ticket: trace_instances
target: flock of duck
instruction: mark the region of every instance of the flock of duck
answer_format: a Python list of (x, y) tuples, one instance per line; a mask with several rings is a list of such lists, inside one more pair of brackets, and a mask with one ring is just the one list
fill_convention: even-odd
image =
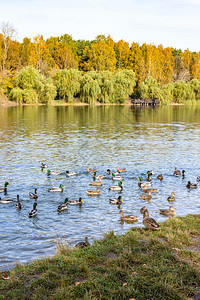
[[(144, 182), (142, 177), (137, 178), (139, 179), (138, 186), (145, 192), (139, 198), (143, 200), (150, 201), (152, 197), (152, 194), (157, 193), (159, 189), (151, 188), (152, 180), (151, 176), (154, 175), (154, 171), (147, 171), (147, 177)], [(95, 189), (87, 189), (87, 195), (91, 196), (101, 195), (101, 191), (100, 187), (104, 184), (102, 180), (107, 177), (104, 175), (97, 175), (97, 170), (87, 168), (87, 173), (92, 173), (92, 180), (89, 185), (97, 188)], [(121, 174), (126, 172), (126, 168), (120, 169), (118, 166), (116, 172), (107, 169), (106, 173), (111, 177), (113, 181), (118, 181), (118, 184), (109, 186), (109, 190), (121, 192), (123, 191), (123, 182), (124, 178)], [(149, 230), (159, 230), (160, 226), (157, 221), (149, 216), (149, 212), (146, 206), (144, 206), (139, 210), (143, 215), (143, 223), (145, 227)], [(82, 198), (80, 196), (79, 200), (70, 200), (66, 197), (64, 203), (59, 204), (57, 208), (58, 212), (64, 211), (68, 209), (68, 205), (81, 205), (84, 203)], [(37, 198), (38, 200), (37, 188), (35, 188), (35, 191), (29, 193), (29, 197), (35, 200), (33, 205), (33, 209), (29, 211), (28, 216), (33, 217), (37, 215)], [(125, 215), (121, 209), (120, 211), (121, 217), (121, 221), (129, 223), (133, 223), (138, 221), (138, 217), (134, 215)], [(169, 209), (159, 209), (159, 213), (163, 215), (171, 217), (176, 215), (174, 207), (170, 205)], [(63, 174), (63, 172), (53, 171), (49, 170), (46, 164), (42, 163), (41, 166), (42, 172), (45, 168), (48, 176), (53, 175), (58, 175)], [(123, 202), (121, 194), (116, 198), (114, 197), (109, 199), (110, 204), (114, 204), (120, 206)], [(65, 187), (61, 183), (59, 187), (51, 187), (48, 191), (53, 193), (58, 192), (62, 193)], [(180, 171), (175, 168), (173, 175), (177, 177), (182, 176), (184, 179), (185, 175), (185, 170)], [(197, 189), (197, 183), (192, 183), (188, 180), (186, 187), (190, 189)], [(9, 183), (5, 181), (4, 187), (0, 189), (0, 193), (7, 195), (7, 190)], [(0, 198), (0, 203), (4, 204), (8, 203), (13, 202), (13, 198), (10, 198)], [(89, 244), (87, 237), (86, 237), (84, 242), (77, 243), (77, 247), (81, 247), (88, 246)], [(23, 206), (17, 194), (16, 209), (22, 209)], [(167, 199), (169, 203), (175, 201), (175, 194), (173, 191)], [(66, 177), (73, 177), (79, 175), (74, 171), (72, 172), (66, 171)], [(157, 177), (158, 180), (162, 181), (164, 176), (160, 173)], [(197, 177), (197, 181), (200, 181), (200, 177)]]

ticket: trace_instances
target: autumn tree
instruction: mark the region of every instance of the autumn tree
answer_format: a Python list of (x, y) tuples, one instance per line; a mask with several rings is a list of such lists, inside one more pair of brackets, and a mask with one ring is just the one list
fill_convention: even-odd
[(3, 70), (8, 67), (6, 64), (7, 63), (8, 53), (10, 47), (11, 41), (12, 41), (14, 37), (16, 32), (13, 26), (8, 21), (7, 23), (3, 22), (1, 26), (2, 38), (3, 57), (2, 62), (2, 70)]

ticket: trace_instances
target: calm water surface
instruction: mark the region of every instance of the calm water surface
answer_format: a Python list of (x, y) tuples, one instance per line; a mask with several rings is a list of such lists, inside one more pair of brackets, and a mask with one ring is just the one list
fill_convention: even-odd
[[(119, 106), (85, 107), (22, 107), (0, 108), (0, 183), (2, 187), (5, 181), (9, 181), (8, 196), (15, 199), (18, 193), (24, 208), (18, 212), (15, 207), (15, 202), (8, 204), (0, 204), (0, 236), (1, 240), (0, 263), (0, 269), (8, 269), (18, 262), (24, 263), (48, 255), (54, 255), (56, 247), (56, 240), (65, 240), (69, 245), (73, 246), (87, 235), (91, 242), (102, 237), (104, 233), (113, 230), (118, 234), (124, 233), (133, 226), (142, 226), (142, 216), (139, 211), (142, 206), (146, 205), (150, 211), (150, 215), (159, 221), (165, 221), (166, 217), (159, 215), (158, 208), (169, 208), (167, 198), (173, 190), (176, 195), (176, 200), (173, 204), (178, 216), (184, 216), (190, 213), (200, 213), (199, 189), (189, 191), (186, 187), (187, 181), (196, 182), (196, 178), (200, 175), (199, 161), (200, 153), (200, 107), (188, 107), (184, 106), (151, 108), (138, 108)], [(109, 198), (120, 196), (117, 192), (109, 191), (109, 186), (115, 184), (108, 176), (103, 182), (101, 197), (88, 197), (85, 191), (90, 188), (89, 184), (93, 175), (86, 173), (86, 167), (97, 168), (99, 174), (105, 174), (108, 168), (115, 170), (118, 165), (127, 168), (124, 178), (124, 189), (122, 193), (123, 203), (121, 207), (125, 214), (134, 214), (138, 216), (138, 222), (133, 225), (120, 223), (119, 207), (109, 204)], [(147, 170), (152, 170), (156, 173), (152, 178), (152, 186), (159, 189), (158, 193), (154, 195), (150, 203), (138, 198), (143, 192), (138, 187), (137, 178), (142, 175), (145, 179)], [(63, 171), (78, 171), (78, 176), (74, 178), (66, 178), (64, 174), (58, 176), (52, 175), (48, 177), (45, 171), (41, 171), (40, 166), (41, 162), (46, 162), (50, 170)], [(83, 207), (69, 206), (68, 211), (57, 213), (57, 206), (64, 201), (65, 197), (72, 199), (83, 198), (84, 202)], [(32, 208), (34, 201), (27, 195), (36, 188), (38, 189), (38, 212), (37, 217), (30, 219), (27, 214)], [(48, 192), (49, 187), (58, 187), (60, 183), (65, 185), (64, 193), (53, 194)], [(186, 171), (186, 175), (184, 179), (172, 176), (175, 166)], [(161, 172), (165, 179), (161, 182), (155, 178)], [(5, 197), (1, 192), (0, 197)]]

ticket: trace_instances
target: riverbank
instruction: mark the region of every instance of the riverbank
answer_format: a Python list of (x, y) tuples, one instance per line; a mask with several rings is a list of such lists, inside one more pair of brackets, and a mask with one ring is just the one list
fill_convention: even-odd
[(53, 257), (35, 261), (34, 262), (23, 266), (19, 265), (13, 270), (6, 274), (2, 272), (2, 277), (7, 275), (9, 279), (7, 280), (0, 279), (0, 299), (121, 299), (171, 299), (199, 299), (200, 291), (200, 233), (200, 215), (189, 215), (185, 217), (178, 217), (170, 219), (161, 224), (161, 230), (155, 232), (147, 230), (143, 228), (132, 228), (125, 235), (117, 236), (112, 232), (105, 234), (104, 239), (95, 242), (92, 246), (79, 250), (70, 248), (63, 243), (58, 243), (58, 253)]

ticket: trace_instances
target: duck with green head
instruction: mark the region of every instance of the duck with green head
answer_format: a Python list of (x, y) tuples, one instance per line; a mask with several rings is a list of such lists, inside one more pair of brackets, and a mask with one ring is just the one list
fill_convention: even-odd
[(67, 204), (68, 203), (70, 205), (82, 205), (84, 203), (82, 198), (80, 196), (79, 200), (68, 200)]
[(123, 182), (121, 181), (119, 181), (118, 185), (113, 186), (109, 186), (109, 190), (118, 191), (122, 191), (123, 189), (123, 185), (122, 187)]
[(110, 198), (109, 201), (111, 204), (121, 205), (123, 201), (121, 196), (117, 197), (119, 198)]
[(0, 192), (4, 192), (6, 195), (7, 191), (7, 186), (10, 185), (7, 181), (6, 181), (3, 188), (0, 188)]
[(64, 203), (63, 203), (59, 205), (57, 211), (58, 209), (58, 213), (59, 212), (66, 210), (67, 210), (68, 206), (68, 198), (65, 198), (65, 199)]
[(35, 193), (30, 192), (29, 195), (30, 198), (33, 199), (37, 199), (38, 198), (37, 189), (36, 187), (35, 189)]
[(49, 189), (48, 191), (51, 192), (63, 192), (65, 187), (63, 186), (65, 185), (60, 184), (59, 187), (54, 187)]
[(28, 217), (32, 217), (36, 216), (37, 212), (37, 207), (36, 209), (37, 205), (37, 203), (36, 201), (33, 205), (33, 209), (30, 211), (28, 215), (30, 216)]
[(143, 178), (141, 177), (138, 178), (139, 181), (138, 186), (142, 188), (149, 186), (151, 186), (151, 182), (142, 182), (143, 180)]

